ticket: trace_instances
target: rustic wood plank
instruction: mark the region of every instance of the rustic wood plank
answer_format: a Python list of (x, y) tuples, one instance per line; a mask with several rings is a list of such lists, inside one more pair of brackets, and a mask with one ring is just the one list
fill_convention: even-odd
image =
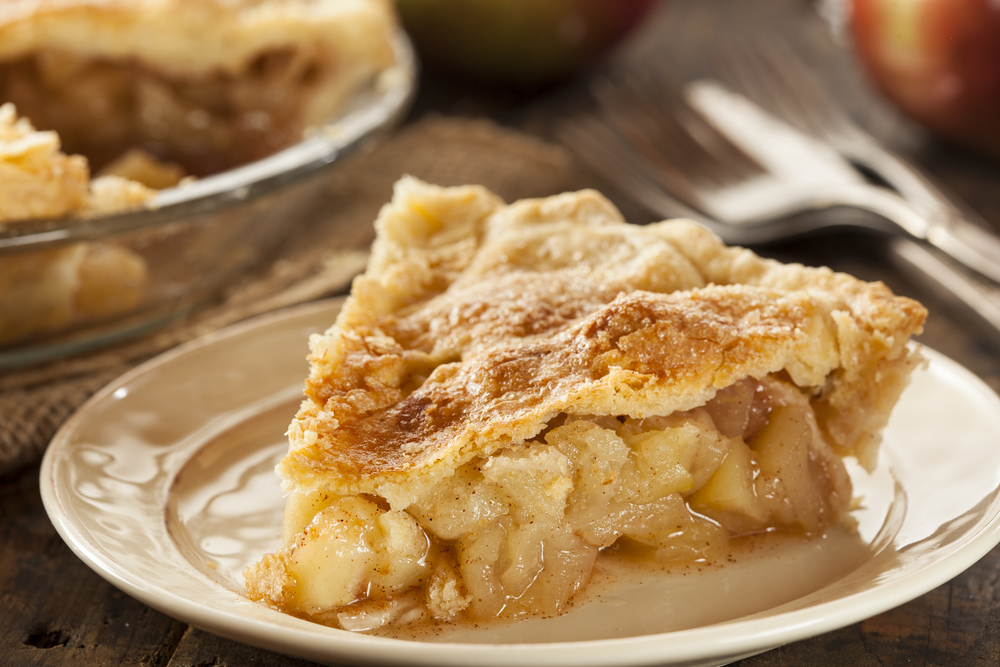
[(316, 663), (286, 656), (269, 651), (257, 649), (244, 644), (226, 639), (192, 628), (188, 628), (166, 667), (242, 667), (246, 665), (258, 665), (262, 667), (318, 667)]
[(885, 663), (877, 656), (869, 652), (865, 644), (865, 637), (857, 624), (809, 640), (784, 646), (766, 653), (734, 663), (740, 667), (787, 667), (795, 665), (814, 666), (837, 665), (855, 667), (885, 667), (891, 663)]
[(93, 572), (71, 552), (58, 535), (44, 512), (38, 488), (38, 470), (33, 468), (0, 486), (0, 592), (0, 663), (15, 665), (141, 665), (149, 667), (163, 667), (168, 661), (186, 626), (155, 611), (117, 590)]
[(970, 569), (947, 584), (903, 607), (897, 608), (861, 623), (869, 650), (887, 660), (914, 665), (958, 665), (981, 666), (1000, 664), (1000, 634), (997, 629), (998, 605), (996, 595), (997, 576), (1000, 571), (1000, 549), (995, 549)]

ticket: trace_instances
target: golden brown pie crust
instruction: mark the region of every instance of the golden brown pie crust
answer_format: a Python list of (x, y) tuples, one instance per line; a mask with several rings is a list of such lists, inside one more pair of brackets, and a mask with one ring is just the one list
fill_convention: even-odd
[(368, 271), (358, 279), (335, 327), (312, 339), (307, 397), (289, 431), (291, 449), (278, 468), (288, 490), (383, 494), (393, 485), (429, 484), (473, 458), (534, 437), (558, 414), (663, 415), (696, 407), (741, 378), (785, 371), (798, 386), (818, 393), (813, 403), (832, 445), (871, 464), (881, 429), (913, 366), (907, 340), (920, 331), (927, 311), (913, 300), (893, 295), (882, 283), (868, 283), (826, 269), (780, 264), (743, 249), (725, 247), (713, 234), (690, 222), (674, 221), (639, 227), (625, 223), (615, 208), (597, 192), (587, 191), (506, 205), (480, 187), (440, 189), (406, 178), (376, 222), (379, 234)]
[(77, 217), (91, 217), (137, 209), (147, 204), (156, 192), (138, 183), (115, 176), (104, 176), (91, 181), (88, 162), (82, 156), (65, 154), (62, 150), (59, 135), (50, 131), (37, 131), (28, 118), (19, 118), (13, 104), (0, 104), (0, 224), (68, 216)]
[[(0, 346), (56, 331), (84, 321), (97, 321), (134, 308), (141, 301), (149, 278), (145, 260), (130, 250), (116, 245), (96, 243), (74, 243), (51, 249), (3, 253), (0, 257)], [(141, 208), (150, 202), (156, 192), (136, 182), (113, 176), (105, 176), (91, 181), (87, 161), (80, 156), (68, 156), (60, 150), (59, 136), (52, 132), (38, 132), (27, 119), (17, 117), (13, 104), (0, 105), (0, 226), (11, 226), (30, 220), (60, 218), (87, 218)]]

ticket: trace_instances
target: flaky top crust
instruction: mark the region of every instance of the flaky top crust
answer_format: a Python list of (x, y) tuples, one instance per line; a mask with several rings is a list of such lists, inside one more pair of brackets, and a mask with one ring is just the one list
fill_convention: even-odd
[(331, 57), (370, 61), (375, 69), (387, 66), (394, 60), (389, 39), (396, 24), (389, 0), (5, 0), (0, 3), (0, 61), (52, 50), (100, 59), (137, 61), (168, 74), (216, 73), (240, 74), (260, 52), (281, 48), (328, 50)]
[(437, 188), (406, 177), (376, 223), (378, 234), (367, 273), (357, 279), (334, 327), (312, 338), (307, 396), (289, 430), (291, 449), (278, 468), (289, 490), (379, 494), (401, 509), (421, 489), (473, 459), (533, 438), (559, 413), (643, 417), (693, 409), (742, 378), (784, 372), (798, 386), (813, 393), (817, 415), (831, 443), (843, 453), (854, 452), (868, 464), (879, 433), (915, 361), (907, 345), (910, 336), (920, 331), (927, 311), (915, 301), (894, 295), (882, 283), (868, 283), (825, 269), (781, 264), (723, 244), (711, 233), (690, 221), (669, 221), (643, 227), (626, 224), (616, 209), (597, 192), (587, 191), (509, 205), (480, 187)]
[(18, 118), (15, 107), (10, 103), (0, 105), (0, 225), (29, 220), (56, 218), (67, 216), (92, 217), (141, 208), (150, 201), (155, 193), (141, 184), (110, 176), (91, 181), (86, 158), (62, 153), (57, 133), (37, 131), (27, 118)]

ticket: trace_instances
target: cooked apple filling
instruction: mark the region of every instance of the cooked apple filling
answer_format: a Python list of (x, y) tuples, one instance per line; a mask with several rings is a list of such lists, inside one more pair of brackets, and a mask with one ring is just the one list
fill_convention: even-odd
[(825, 442), (806, 395), (788, 383), (769, 376), (763, 380), (745, 379), (724, 390), (702, 408), (649, 419), (560, 415), (540, 436), (495, 455), (477, 458), (457, 469), (452, 477), (422, 491), (405, 511), (395, 511), (378, 498), (342, 496), (320, 491), (293, 494), (286, 508), (285, 547), (250, 570), (251, 595), (278, 603), (284, 610), (364, 630), (404, 616), (410, 622), (426, 617), (479, 619), (559, 612), (586, 583), (600, 551), (624, 539), (640, 545), (659, 561), (709, 561), (725, 555), (730, 536), (781, 528), (817, 533), (843, 517), (851, 496), (851, 483), (841, 460)]
[(21, 112), (38, 126), (58, 132), (68, 153), (86, 155), (94, 169), (101, 169), (137, 146), (164, 161), (181, 164), (188, 174), (202, 177), (268, 156), (302, 138), (306, 121), (301, 111), (313, 88), (326, 76), (323, 70), (330, 66), (287, 50), (259, 54), (241, 76), (216, 72), (193, 78), (172, 77), (134, 62), (88, 61), (55, 50), (0, 65), (0, 99), (14, 101)]
[(288, 493), (283, 546), (245, 570), (248, 596), (287, 612), (356, 631), (393, 623), (438, 622), (559, 613), (586, 584), (602, 551), (623, 543), (657, 561), (715, 561), (725, 556), (732, 536), (777, 529), (816, 534), (846, 518), (852, 487), (841, 457), (853, 454), (866, 466), (874, 464), (880, 431), (919, 357), (906, 343), (923, 326), (924, 308), (876, 283), (864, 283), (843, 274), (764, 260), (743, 249), (727, 248), (706, 230), (681, 220), (640, 227), (626, 224), (611, 204), (592, 191), (506, 205), (480, 188), (438, 188), (405, 178), (376, 223), (378, 234), (367, 273), (358, 279), (333, 328), (312, 339), (306, 398), (289, 429), (290, 450), (277, 468)]
[(158, 0), (114, 0), (98, 3), (87, 0), (43, 0), (0, 8), (0, 102), (12, 102), (40, 128), (59, 132), (67, 152), (85, 155), (96, 172), (130, 150), (140, 148), (159, 159), (179, 164), (190, 174), (202, 177), (265, 157), (300, 140), (307, 127), (323, 125), (348, 98), (394, 62), (391, 43), (395, 22), (391, 6), (384, 0)]

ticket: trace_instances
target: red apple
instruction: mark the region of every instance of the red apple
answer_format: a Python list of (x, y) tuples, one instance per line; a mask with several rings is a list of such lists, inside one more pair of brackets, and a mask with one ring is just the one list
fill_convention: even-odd
[(530, 86), (547, 83), (571, 73), (613, 44), (636, 24), (658, 0), (396, 0), (404, 24), (425, 61), (482, 79)]
[(966, 146), (1000, 157), (1000, 0), (853, 0), (852, 26), (856, 47), (871, 76), (888, 97), (910, 116), (943, 135)]

